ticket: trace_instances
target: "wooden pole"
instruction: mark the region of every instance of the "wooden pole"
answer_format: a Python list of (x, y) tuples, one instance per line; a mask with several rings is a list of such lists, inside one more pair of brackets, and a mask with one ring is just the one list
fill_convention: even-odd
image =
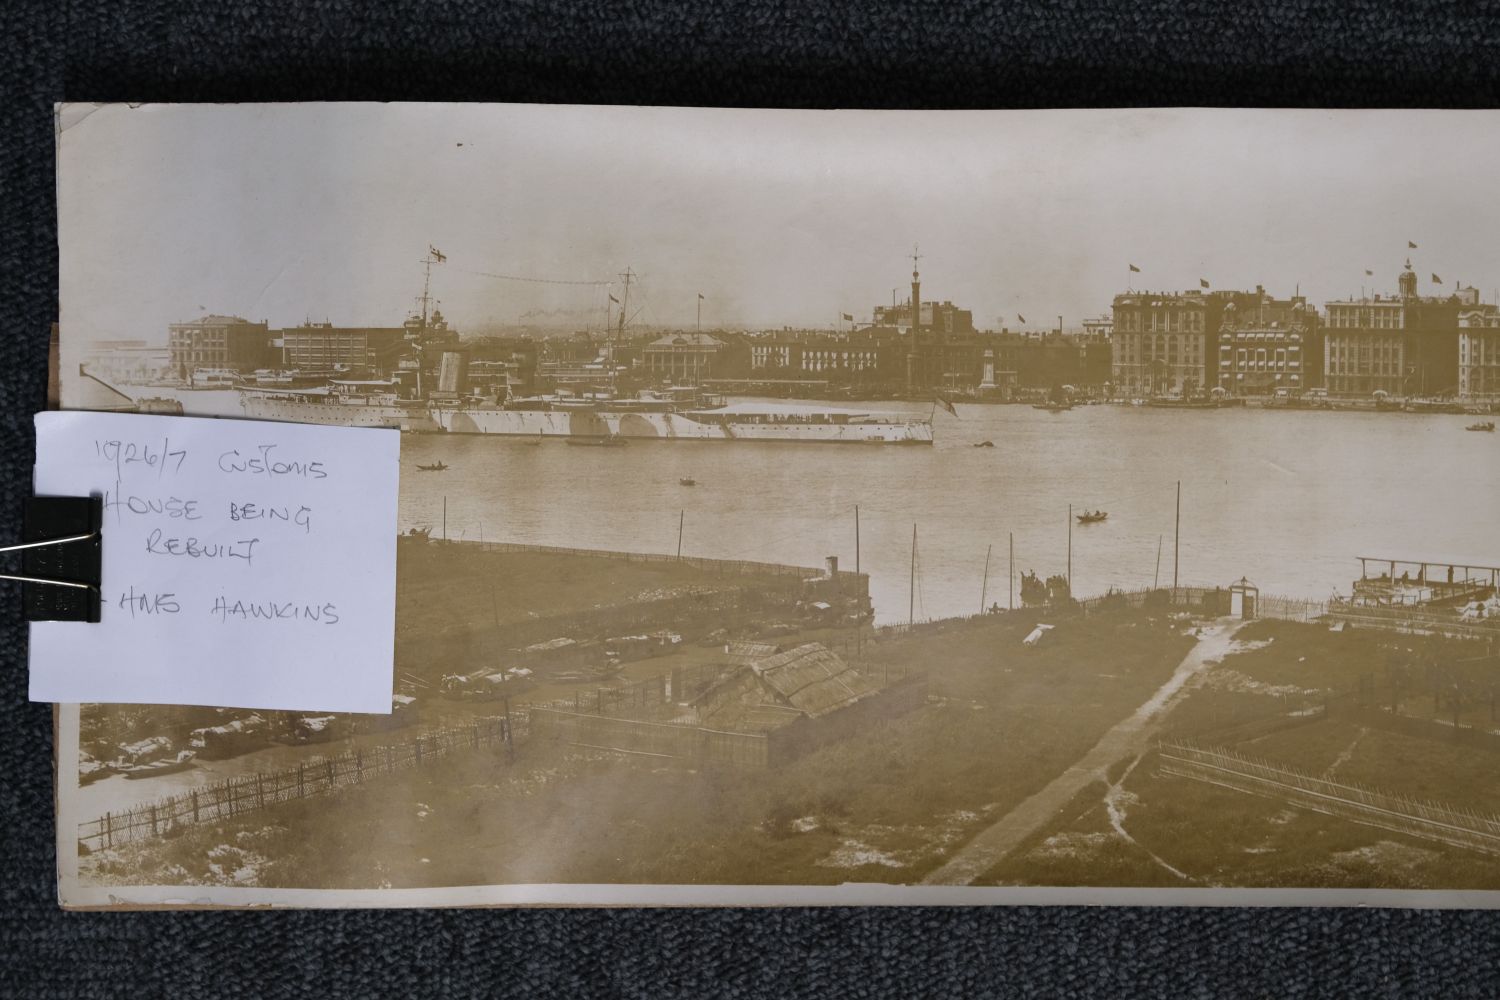
[(914, 623), (914, 601), (915, 567), (917, 536), (917, 526), (914, 522), (912, 540), (909, 585), (909, 624)]
[(680, 510), (679, 527), (679, 532), (677, 548), (677, 559), (681, 560), (682, 552), (683, 528), (685, 517), (685, 509)]
[(1013, 531), (1009, 535), (1009, 567), (1008, 606), (1009, 610), (1014, 610), (1014, 546)]
[(505, 728), (504, 739), (508, 761), (513, 762), (514, 758), (513, 732), (510, 705), (510, 699), (507, 695), (504, 702), (505, 712)]
[(1156, 560), (1156, 569), (1153, 584), (1153, 590), (1158, 589), (1159, 585), (1160, 565), (1162, 545), (1162, 537), (1159, 533), (1158, 550)]
[(447, 503), (447, 499), (444, 495), (443, 500), (442, 531), (442, 537), (445, 542), (446, 540), (446, 525)]
[(988, 573), (992, 544), (987, 549), (981, 595), (981, 600), (979, 610), (982, 615), (984, 613), (986, 605)]
[(860, 574), (860, 532), (859, 509), (858, 504), (855, 507), (855, 531), (856, 553), (856, 574)]
[(1174, 570), (1173, 585), (1174, 597), (1179, 584), (1180, 527), (1181, 483), (1179, 479), (1176, 490), (1176, 511), (1174, 519)]
[(1071, 573), (1072, 555), (1072, 546), (1071, 541), (1073, 520), (1072, 505), (1070, 504), (1068, 509), (1067, 566), (1066, 576), (1070, 597), (1072, 593)]

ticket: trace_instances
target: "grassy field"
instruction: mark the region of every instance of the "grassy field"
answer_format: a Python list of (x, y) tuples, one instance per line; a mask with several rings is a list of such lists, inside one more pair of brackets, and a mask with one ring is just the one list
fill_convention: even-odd
[(685, 563), (523, 552), (485, 551), (476, 546), (431, 544), (400, 546), (397, 579), (397, 629), (399, 638), (429, 638), (472, 630), (477, 626), (520, 624), (542, 615), (553, 617), (631, 601), (656, 600), (704, 590), (736, 589), (783, 578), (745, 574), (725, 576)]
[(589, 753), (557, 745), (523, 743), (519, 761), (510, 767), (489, 752), (477, 752), (322, 797), (265, 810), (234, 824), (189, 829), (177, 838), (86, 858), (85, 866), (107, 880), (233, 881), (274, 886), (348, 887), (460, 885), (511, 882), (817, 883), (917, 881), (995, 817), (1051, 780), (1164, 682), (1193, 642), (1178, 622), (1123, 612), (1053, 621), (1057, 626), (1035, 650), (1020, 645), (1039, 617), (1024, 612), (926, 630), (865, 644), (863, 660), (871, 669), (923, 669), (930, 678), (928, 706), (768, 771), (697, 770), (663, 759)]
[[(1361, 682), (1417, 664), (1407, 683), (1417, 686), (1430, 670), (1477, 686), (1485, 682), (1482, 646), (1456, 641), (1368, 632), (1332, 633), (1322, 626), (1262, 621), (1240, 631), (1241, 650), (1225, 658), (1166, 720), (1167, 733), (1231, 749), (1332, 780), (1491, 813), (1500, 811), (1500, 753), (1487, 742), (1461, 743), (1451, 727), (1429, 721), (1395, 731), (1388, 725), (1390, 686), (1378, 686), (1361, 701)], [(1004, 884), (1445, 888), (1500, 889), (1500, 860), (1301, 809), (1268, 799), (1158, 773), (1150, 754), (1110, 794), (1119, 828), (1113, 825), (1104, 787), (1086, 796), (989, 873), (984, 881)], [(1408, 692), (1396, 700), (1404, 713), (1431, 717), (1431, 698)], [(1465, 725), (1488, 726), (1488, 708), (1470, 705), (1461, 717)]]

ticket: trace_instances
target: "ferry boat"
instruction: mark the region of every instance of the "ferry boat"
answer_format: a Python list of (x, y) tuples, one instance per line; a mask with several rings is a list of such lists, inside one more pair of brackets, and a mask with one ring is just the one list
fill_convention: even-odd
[(334, 380), (329, 381), (326, 387), (309, 389), (270, 389), (242, 388), (240, 402), (244, 416), (254, 419), (340, 426), (390, 428), (406, 431), (438, 431), (442, 429), (432, 418), (430, 405), (425, 401), (400, 398), (398, 384), (392, 380)]
[(193, 390), (225, 390), (235, 388), (239, 380), (239, 373), (233, 369), (219, 369), (199, 368), (192, 371), (186, 385), (182, 388)]
[(1148, 397), (1144, 402), (1144, 406), (1158, 408), (1189, 409), (1214, 409), (1219, 408), (1221, 404), (1213, 399), (1196, 397), (1186, 397), (1178, 395)]
[(510, 406), (434, 406), (430, 414), (439, 427), (449, 433), (626, 440), (633, 439), (802, 442), (864, 444), (931, 444), (934, 436), (931, 418), (905, 413), (881, 413), (849, 408), (798, 405), (780, 401), (759, 401), (731, 405), (683, 406), (671, 400), (639, 398), (632, 400), (567, 401), (551, 399), (520, 400)]

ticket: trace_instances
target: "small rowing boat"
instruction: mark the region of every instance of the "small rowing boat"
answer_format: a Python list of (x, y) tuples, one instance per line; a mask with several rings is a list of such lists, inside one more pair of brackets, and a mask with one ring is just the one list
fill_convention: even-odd
[(194, 766), (195, 750), (181, 750), (176, 757), (156, 761), (146, 764), (122, 769), (125, 779), (140, 779), (184, 771)]

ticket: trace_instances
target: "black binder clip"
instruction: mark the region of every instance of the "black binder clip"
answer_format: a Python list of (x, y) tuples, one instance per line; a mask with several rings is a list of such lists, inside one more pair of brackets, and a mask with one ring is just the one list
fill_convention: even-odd
[(102, 549), (102, 497), (32, 497), (25, 500), (22, 543), (0, 547), (0, 552), (22, 551), (22, 574), (0, 573), (0, 578), (23, 582), (23, 606), (28, 621), (60, 621), (99, 622)]

